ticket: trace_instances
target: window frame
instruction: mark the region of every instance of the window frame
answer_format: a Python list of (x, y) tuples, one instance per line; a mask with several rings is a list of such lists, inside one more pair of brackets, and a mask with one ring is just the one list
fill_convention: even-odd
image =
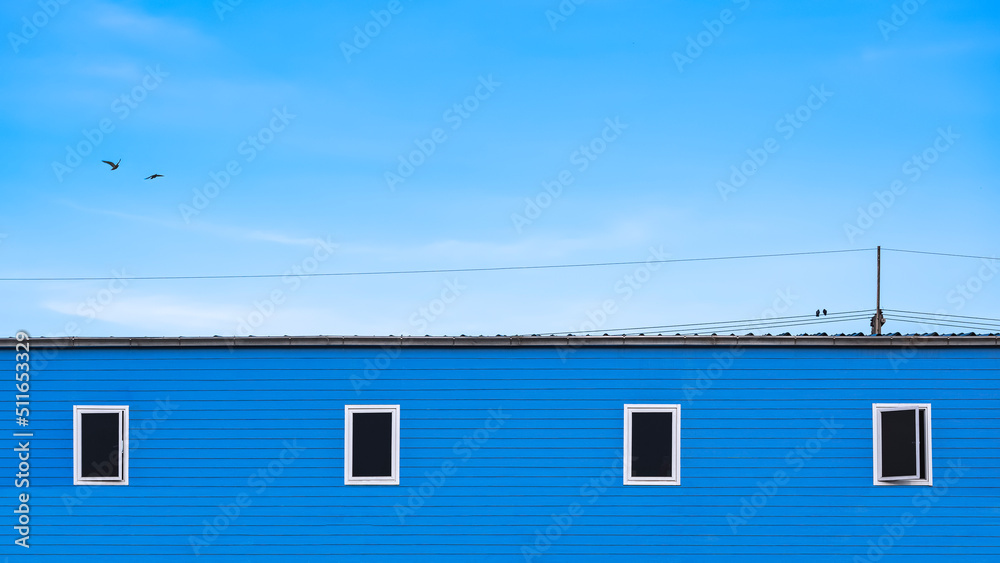
[[(872, 403), (873, 460), (873, 484), (877, 486), (933, 486), (932, 431), (931, 403)], [(900, 411), (901, 410), (917, 410), (917, 430), (918, 442), (920, 433), (919, 422), (919, 411), (924, 411), (924, 441), (919, 446), (917, 453), (918, 479), (913, 479), (886, 477), (880, 477), (882, 463), (881, 454), (881, 421), (880, 412)], [(919, 470), (920, 462), (919, 455), (922, 450), (924, 456), (925, 478), (919, 478)]]
[[(400, 485), (400, 480), (399, 464), (400, 456), (400, 405), (345, 405), (344, 437), (344, 485)], [(353, 463), (353, 413), (385, 413), (392, 413), (392, 450), (391, 475), (387, 477), (375, 477), (369, 476), (355, 477), (351, 474)]]
[[(624, 413), (623, 485), (656, 486), (675, 486), (680, 485), (680, 474), (681, 436), (680, 432), (681, 420), (681, 404), (624, 404)], [(637, 412), (665, 412), (672, 413), (671, 470), (671, 477), (631, 477), (632, 419), (632, 414)]]
[[(73, 485), (88, 485), (109, 486), (120, 485), (127, 486), (129, 482), (129, 405), (74, 405), (73, 410)], [(81, 475), (82, 463), (82, 415), (87, 414), (107, 414), (116, 413), (120, 416), (119, 433), (119, 463), (120, 475), (116, 477), (85, 477)]]

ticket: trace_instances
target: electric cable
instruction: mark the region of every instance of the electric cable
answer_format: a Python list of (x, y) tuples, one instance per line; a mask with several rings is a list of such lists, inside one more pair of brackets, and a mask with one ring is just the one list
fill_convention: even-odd
[[(294, 277), (336, 277), (459, 273), (526, 270), (583, 268), (634, 265), (719, 261), (817, 255), (874, 251), (874, 248), (854, 249), (729, 256), (656, 260), (545, 265), (439, 269), (381, 271), (296, 273)], [(115, 280), (138, 281), (241, 279), (280, 278), (290, 274), (235, 274), (233, 275), (192, 275), (128, 276), (116, 277), (112, 276), (46, 277), (18, 277), (0, 278), (0, 282), (22, 282), (31, 281), (42, 282), (65, 281), (108, 281)]]

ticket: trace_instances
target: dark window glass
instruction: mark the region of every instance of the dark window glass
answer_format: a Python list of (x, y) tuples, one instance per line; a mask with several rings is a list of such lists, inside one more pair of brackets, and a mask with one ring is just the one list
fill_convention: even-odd
[(917, 414), (915, 410), (887, 411), (881, 412), (881, 437), (882, 477), (902, 477), (919, 475), (918, 470), (919, 461), (916, 455), (916, 444), (918, 436), (915, 425)]
[(672, 412), (633, 412), (632, 417), (631, 442), (631, 477), (672, 477)]
[(357, 477), (392, 477), (392, 469), (393, 413), (353, 413), (353, 429), (352, 476)]
[(81, 413), (81, 477), (120, 477), (120, 448), (119, 435), (121, 422), (119, 413)]
[(919, 460), (920, 466), (919, 479), (926, 479), (926, 461), (925, 454), (927, 450), (925, 414), (925, 409), (919, 409), (919, 437), (921, 446), (919, 453)]

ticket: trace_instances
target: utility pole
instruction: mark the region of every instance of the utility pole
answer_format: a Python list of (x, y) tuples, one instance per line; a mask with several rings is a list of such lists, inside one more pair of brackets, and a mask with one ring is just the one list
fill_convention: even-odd
[(881, 247), (877, 245), (877, 278), (876, 301), (876, 312), (871, 321), (872, 335), (881, 335), (882, 326), (886, 323), (880, 305), (880, 297)]

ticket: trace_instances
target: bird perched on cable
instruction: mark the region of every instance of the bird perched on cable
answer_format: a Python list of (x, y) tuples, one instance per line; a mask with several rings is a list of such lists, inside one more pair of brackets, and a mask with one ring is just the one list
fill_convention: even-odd
[(163, 175), (159, 174), (152, 174), (151, 176), (144, 178), (147, 180), (155, 179), (156, 178), (163, 177)]
[(817, 310), (816, 313), (816, 317), (819, 317), (820, 315), (820, 310)]
[(116, 163), (113, 163), (104, 159), (102, 162), (107, 164), (112, 167), (111, 168), (112, 171), (116, 170), (119, 166), (121, 159)]
[(827, 316), (827, 310), (825, 309), (822, 310), (823, 316)]

